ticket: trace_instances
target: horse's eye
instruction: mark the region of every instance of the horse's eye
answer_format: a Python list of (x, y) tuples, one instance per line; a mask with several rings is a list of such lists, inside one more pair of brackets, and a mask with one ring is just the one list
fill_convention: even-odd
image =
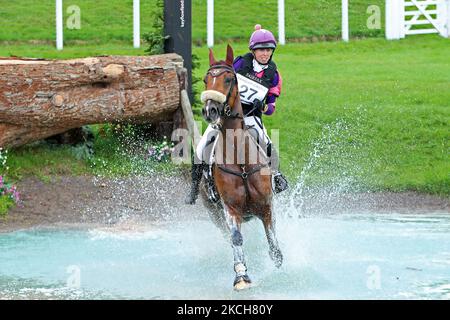
[(207, 76), (205, 76), (203, 80), (204, 83), (207, 84)]
[(226, 77), (224, 81), (226, 84), (230, 84), (232, 79), (228, 77)]

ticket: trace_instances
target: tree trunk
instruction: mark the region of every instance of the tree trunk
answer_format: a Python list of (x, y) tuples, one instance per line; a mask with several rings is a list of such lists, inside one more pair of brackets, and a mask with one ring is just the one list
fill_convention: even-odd
[(88, 124), (105, 123), (123, 121), (156, 124), (162, 121), (172, 121), (173, 114), (180, 107), (180, 83), (176, 72), (183, 67), (182, 58), (175, 54), (164, 54), (164, 55), (136, 57), (132, 56), (112, 56), (67, 60), (58, 60), (18, 59), (6, 58), (0, 59), (0, 146), (9, 147), (17, 146), (38, 140)]

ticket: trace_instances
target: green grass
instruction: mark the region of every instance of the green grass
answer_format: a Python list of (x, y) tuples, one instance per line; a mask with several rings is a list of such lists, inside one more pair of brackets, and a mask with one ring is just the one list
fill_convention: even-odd
[(10, 208), (14, 207), (15, 206), (15, 202), (8, 196), (2, 195), (0, 195), (0, 217), (5, 216)]
[[(64, 40), (69, 41), (78, 40), (108, 42), (112, 40), (133, 41), (133, 0), (63, 0), (64, 10)], [(0, 41), (22, 41), (31, 40), (52, 41), (56, 38), (55, 15), (55, 1), (51, 0), (42, 1), (26, 0), (16, 0), (14, 1), (2, 1), (0, 8)], [(141, 0), (141, 31), (146, 32), (152, 31), (153, 13), (156, 8), (156, 0)], [(67, 8), (72, 5), (79, 6), (81, 22), (80, 29), (71, 29), (67, 28), (67, 22), (72, 13), (67, 13)]]
[(110, 126), (96, 125), (90, 127), (94, 130), (93, 155), (89, 155), (86, 145), (73, 146), (69, 145), (57, 145), (44, 142), (39, 142), (23, 146), (10, 151), (7, 161), (9, 168), (7, 174), (10, 179), (16, 181), (28, 176), (34, 176), (45, 182), (50, 181), (52, 176), (59, 175), (93, 175), (113, 177), (150, 173), (155, 171), (170, 174), (177, 167), (169, 162), (158, 162), (146, 158), (147, 146), (157, 143), (149, 140), (145, 141), (137, 136), (122, 134), (118, 135), (107, 132), (99, 133), (102, 129)]
[[(380, 39), (369, 39), (347, 43), (329, 42), (302, 44), (291, 44), (277, 49), (275, 58), (283, 77), (283, 92), (277, 103), (277, 112), (272, 116), (263, 118), (267, 128), (279, 130), (282, 169), (293, 179), (299, 177), (302, 171), (307, 184), (329, 185), (350, 178), (352, 182), (369, 190), (390, 190), (395, 191), (414, 190), (439, 194), (450, 194), (450, 160), (449, 156), (450, 120), (450, 67), (449, 58), (450, 42), (437, 36), (412, 37), (402, 41), (390, 42)], [(194, 53), (201, 57), (201, 66), (197, 75), (202, 76), (207, 68), (207, 48), (195, 48)], [(217, 59), (224, 58), (226, 50), (224, 44), (213, 48)], [(246, 43), (234, 45), (235, 53), (246, 53)]]
[(16, 181), (28, 176), (35, 176), (43, 181), (50, 181), (51, 176), (56, 175), (77, 175), (86, 174), (88, 167), (84, 161), (77, 160), (75, 154), (70, 146), (59, 146), (42, 143), (34, 143), (17, 148), (13, 150), (9, 154), (7, 161), (9, 168), (7, 173), (9, 178)]

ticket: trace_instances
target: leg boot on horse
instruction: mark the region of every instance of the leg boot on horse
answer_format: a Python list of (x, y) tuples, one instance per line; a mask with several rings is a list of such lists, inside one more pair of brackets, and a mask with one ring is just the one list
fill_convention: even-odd
[(242, 220), (240, 216), (234, 210), (230, 208), (225, 208), (226, 219), (229, 230), (231, 234), (231, 243), (233, 251), (234, 260), (234, 264), (235, 278), (233, 284), (234, 290), (242, 290), (250, 287), (251, 282), (250, 278), (247, 273), (247, 269), (243, 247), (243, 238), (241, 232), (241, 226)]

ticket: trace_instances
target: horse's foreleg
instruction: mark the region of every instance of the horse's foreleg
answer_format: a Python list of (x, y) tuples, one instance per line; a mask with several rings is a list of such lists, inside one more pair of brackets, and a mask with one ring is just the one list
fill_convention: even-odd
[(234, 282), (234, 288), (238, 290), (243, 289), (247, 287), (251, 281), (247, 273), (247, 269), (243, 249), (243, 238), (241, 232), (241, 226), (242, 220), (240, 215), (234, 210), (229, 208), (225, 208), (225, 212), (227, 224), (231, 234), (231, 242), (233, 251), (234, 261), (234, 269), (236, 274)]
[(274, 262), (276, 267), (279, 268), (282, 264), (283, 260), (283, 256), (279, 247), (277, 239), (275, 233), (275, 220), (272, 214), (272, 210), (273, 209), (269, 208), (265, 210), (262, 221), (264, 225), (265, 231), (269, 246), (269, 254), (271, 258)]

